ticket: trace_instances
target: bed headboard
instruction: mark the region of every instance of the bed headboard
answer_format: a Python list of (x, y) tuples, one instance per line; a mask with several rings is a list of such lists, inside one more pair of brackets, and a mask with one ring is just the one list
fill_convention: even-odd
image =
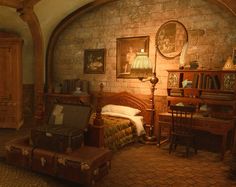
[(117, 93), (113, 93), (106, 96), (104, 93), (101, 101), (101, 105), (104, 106), (108, 104), (112, 104), (119, 105), (127, 106), (139, 109), (141, 111), (140, 116), (141, 114), (144, 118), (144, 119), (146, 122), (150, 120), (149, 114), (147, 111), (148, 108), (150, 108), (148, 103), (141, 99), (128, 92), (121, 92)]
[(141, 99), (137, 97), (132, 94), (127, 92), (113, 93), (104, 93), (103, 90), (103, 85), (101, 82), (100, 86), (100, 90), (98, 94), (97, 93), (96, 106), (96, 115), (92, 125), (90, 126), (87, 137), (87, 144), (93, 146), (101, 147), (104, 146), (104, 129), (102, 117), (101, 112), (102, 106), (109, 104), (111, 104), (127, 106), (139, 109), (141, 111), (140, 116), (141, 114), (144, 118), (144, 122), (150, 123), (150, 110), (148, 111), (146, 110), (150, 108), (150, 101), (145, 98)]

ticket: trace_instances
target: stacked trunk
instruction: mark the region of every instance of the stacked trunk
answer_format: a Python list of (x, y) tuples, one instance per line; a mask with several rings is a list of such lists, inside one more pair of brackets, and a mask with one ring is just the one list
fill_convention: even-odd
[(103, 148), (92, 147), (84, 145), (84, 134), (86, 130), (90, 116), (91, 110), (91, 106), (77, 105), (57, 105), (54, 109), (47, 125), (41, 126), (31, 130), (30, 137), (21, 138), (10, 142), (6, 145), (6, 159), (9, 163), (36, 171), (65, 179), (71, 181), (87, 185), (92, 185), (103, 176), (107, 174), (109, 169), (112, 155), (110, 150)]
[(25, 137), (9, 142), (6, 146), (6, 159), (8, 163), (21, 167), (23, 167), (38, 172), (54, 176), (78, 183), (83, 184), (90, 186), (107, 174), (109, 169), (110, 169), (111, 163), (112, 154), (110, 150), (104, 148), (100, 148), (88, 146), (84, 146), (69, 153), (60, 153), (43, 149), (38, 148), (34, 148), (29, 145), (29, 138)]

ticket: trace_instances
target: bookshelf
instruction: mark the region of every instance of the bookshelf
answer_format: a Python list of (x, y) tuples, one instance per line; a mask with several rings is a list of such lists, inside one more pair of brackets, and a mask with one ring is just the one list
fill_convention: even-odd
[(236, 88), (236, 70), (168, 70), (167, 91), (168, 96), (167, 98), (168, 102), (168, 106), (171, 104), (192, 104), (196, 106), (198, 110), (198, 112), (202, 112), (212, 117), (231, 119), (236, 115), (236, 100), (235, 96)]
[(55, 103), (72, 104), (79, 104), (83, 103), (86, 104), (90, 104), (91, 102), (91, 96), (89, 90), (89, 81), (85, 80), (77, 79), (64, 79), (60, 84), (56, 85), (54, 85), (53, 89), (47, 91), (49, 92), (44, 94), (45, 102), (45, 110), (46, 114), (49, 114), (52, 108)]

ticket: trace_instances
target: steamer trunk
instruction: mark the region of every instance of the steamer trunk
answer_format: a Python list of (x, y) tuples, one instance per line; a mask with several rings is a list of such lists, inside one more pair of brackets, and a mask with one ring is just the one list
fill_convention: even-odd
[(25, 138), (19, 138), (9, 142), (6, 145), (6, 161), (11, 164), (21, 167), (29, 169), (31, 168), (32, 154), (33, 147), (30, 147), (29, 144), (29, 138), (27, 137), (23, 137)]
[[(31, 130), (30, 142), (32, 146), (36, 148), (40, 148), (57, 152), (65, 152), (69, 153), (74, 150), (79, 148), (83, 145), (84, 141), (84, 135), (87, 130), (88, 122), (90, 117), (91, 111), (91, 106), (85, 105), (60, 104), (59, 104), (57, 104), (54, 108), (50, 117), (47, 125), (41, 126)], [(55, 119), (61, 116), (60, 120)], [(60, 124), (54, 124), (58, 122)]]
[(56, 153), (54, 152), (42, 149), (35, 148), (33, 151), (32, 156), (32, 170), (51, 175), (55, 175), (56, 173), (56, 161), (55, 163)]
[(108, 171), (111, 166), (111, 162), (112, 154), (110, 150), (103, 148), (99, 148), (93, 147), (85, 146), (69, 154), (57, 154), (56, 163), (57, 161), (57, 176), (65, 179), (83, 184), (90, 185), (92, 185), (97, 181), (107, 174), (108, 174)]
[(31, 131), (31, 143), (34, 147), (59, 152), (66, 152), (68, 153), (75, 149), (80, 148), (84, 141), (84, 131), (73, 127), (55, 126), (50, 126), (48, 129), (48, 126), (43, 126), (36, 129), (32, 130)]

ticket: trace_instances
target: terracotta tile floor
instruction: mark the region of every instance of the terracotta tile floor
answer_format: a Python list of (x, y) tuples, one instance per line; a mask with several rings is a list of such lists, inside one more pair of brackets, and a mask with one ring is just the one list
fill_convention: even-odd
[(178, 147), (176, 152), (170, 155), (168, 152), (167, 145), (161, 148), (151, 145), (136, 144), (124, 148), (120, 151), (114, 154), (112, 162), (112, 168), (107, 176), (106, 176), (96, 185), (103, 187), (141, 187), (181, 187), (188, 187), (192, 186), (199, 187), (223, 187), (236, 186), (236, 181), (229, 179), (230, 164), (231, 158), (231, 154), (227, 153), (224, 161), (219, 161), (219, 154), (199, 150), (197, 155), (192, 154), (189, 158), (184, 158), (184, 149)]
[[(219, 161), (219, 154), (206, 151), (199, 150), (197, 155), (191, 154), (189, 158), (184, 158), (184, 149), (178, 147), (176, 152), (170, 155), (168, 152), (168, 146), (166, 145), (159, 148), (154, 145), (136, 144), (127, 146), (119, 151), (115, 152), (113, 156), (111, 169), (105, 177), (94, 186), (99, 187), (174, 187), (225, 187), (236, 186), (236, 181), (229, 179), (230, 171), (230, 165), (232, 156), (230, 152), (226, 153), (224, 161)], [(19, 137), (28, 134), (29, 130), (23, 128), (18, 131), (6, 129), (0, 129), (0, 152), (2, 157), (4, 151), (3, 146), (5, 142), (13, 138)], [(38, 185), (43, 187), (54, 186), (79, 186), (65, 182), (58, 182), (58, 180), (47, 176), (47, 181), (51, 181), (45, 184), (44, 176), (39, 174), (35, 173), (33, 178), (38, 177), (37, 181), (44, 181), (43, 185)], [(31, 176), (31, 172), (18, 169), (13, 167), (7, 166), (7, 174), (9, 175), (10, 171), (19, 170), (20, 176), (23, 176), (23, 172), (27, 179)], [(8, 186), (15, 185), (14, 180), (12, 183), (8, 181), (17, 179), (14, 177), (7, 179)], [(0, 186), (6, 187), (0, 181)], [(3, 178), (5, 179), (7, 175)]]

